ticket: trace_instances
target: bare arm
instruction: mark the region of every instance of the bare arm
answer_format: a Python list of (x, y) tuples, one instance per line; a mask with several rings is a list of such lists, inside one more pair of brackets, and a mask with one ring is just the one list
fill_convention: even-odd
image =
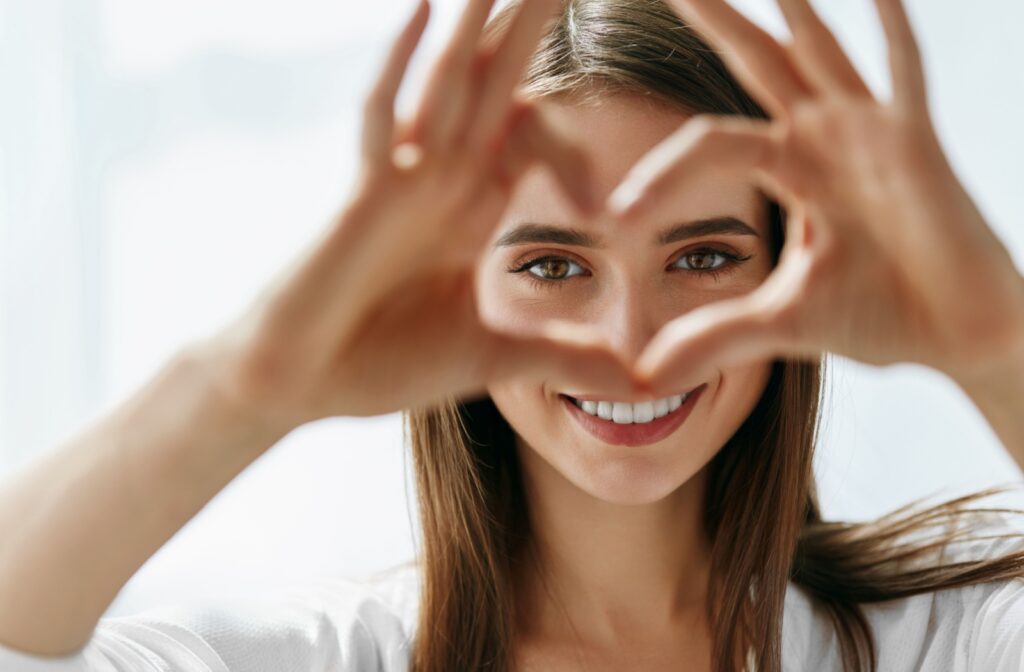
[(120, 589), (145, 561), (245, 467), (288, 432), (254, 425), (224, 399), (212, 382), (214, 353), (207, 347), (192, 346), (181, 351), (130, 398), (0, 487), (0, 616), (0, 643), (43, 656), (67, 654), (83, 645)]
[(1024, 327), (1022, 327), (1013, 347), (1008, 349), (1002, 360), (1004, 364), (999, 370), (970, 379), (961, 378), (955, 380), (987, 420), (995, 433), (1020, 468), (1024, 473)]

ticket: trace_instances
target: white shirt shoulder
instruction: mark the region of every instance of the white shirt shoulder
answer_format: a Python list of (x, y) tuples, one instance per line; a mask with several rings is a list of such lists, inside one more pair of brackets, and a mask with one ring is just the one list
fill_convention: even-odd
[[(1024, 672), (1024, 579), (1020, 577), (931, 592), (909, 597), (861, 605), (875, 638), (879, 671), (891, 672)], [(812, 600), (803, 588), (791, 583), (786, 597), (783, 644), (784, 670), (842, 670), (839, 643), (826, 610)], [(1002, 514), (986, 514), (984, 521), (973, 530), (972, 535), (998, 535), (1017, 532), (1016, 538), (955, 542), (947, 547), (944, 562), (995, 557), (1014, 551), (1024, 551), (1024, 530)]]
[[(411, 563), (363, 577), (322, 579), (302, 587), (245, 600), (236, 599), (159, 607), (130, 616), (101, 619), (90, 641), (77, 654), (59, 658), (38, 657), (0, 645), (0, 671), (9, 672), (276, 672), (295, 668), (315, 672), (407, 672), (419, 605), (420, 570)], [(1013, 578), (861, 605), (875, 637), (880, 672), (1024, 672), (1024, 578)], [(839, 644), (827, 612), (800, 587), (791, 583), (786, 595), (783, 624), (783, 670), (842, 670)], [(1024, 548), (1021, 526), (996, 513), (975, 529), (974, 534), (1018, 533), (1018, 537), (957, 543), (947, 548), (946, 560), (993, 557)]]
[(409, 564), (360, 578), (330, 578), (249, 599), (214, 600), (157, 607), (133, 615), (101, 619), (91, 639), (75, 654), (63, 657), (40, 657), (0, 645), (0, 670), (11, 672), (262, 672), (301, 670), (313, 672), (407, 672), (411, 639), (418, 608), (419, 576), (415, 565)]

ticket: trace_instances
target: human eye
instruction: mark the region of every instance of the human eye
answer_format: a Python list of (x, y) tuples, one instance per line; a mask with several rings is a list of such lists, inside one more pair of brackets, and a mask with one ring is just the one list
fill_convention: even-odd
[[(565, 280), (576, 275), (587, 274), (584, 268), (578, 263), (566, 257), (548, 254), (530, 259), (517, 265), (514, 265), (507, 270), (511, 273), (518, 273), (527, 272), (526, 276), (533, 284), (546, 288), (552, 288), (556, 286), (562, 286)], [(570, 269), (574, 266), (584, 272), (570, 275)]]
[[(693, 274), (708, 275), (716, 279), (722, 274), (731, 272), (744, 262), (752, 257), (752, 255), (742, 256), (721, 248), (704, 246), (700, 248), (688, 250), (681, 254), (673, 264), (671, 268)], [(679, 267), (674, 264), (686, 260), (686, 267)], [(722, 262), (716, 264), (714, 260), (717, 256)]]

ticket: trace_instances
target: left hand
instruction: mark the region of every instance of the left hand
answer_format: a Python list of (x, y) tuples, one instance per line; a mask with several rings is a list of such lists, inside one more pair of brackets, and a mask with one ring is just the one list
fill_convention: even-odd
[(756, 290), (746, 295), (705, 305), (667, 322), (641, 355), (636, 367), (656, 395), (677, 389), (681, 380), (695, 381), (719, 367), (779, 357), (815, 359), (827, 351), (875, 365), (914, 361), (939, 369), (959, 381), (997, 375), (1006, 357), (1019, 358), (1024, 344), (1024, 279), (954, 174), (940, 146), (927, 109), (925, 80), (918, 48), (901, 0), (876, 0), (888, 42), (894, 95), (888, 104), (875, 99), (830, 32), (806, 0), (778, 0), (794, 39), (785, 47), (722, 0), (668, 0), (724, 51), (727, 64), (772, 117), (771, 121), (731, 116), (696, 115), (639, 161), (610, 198), (612, 212), (625, 224), (672, 210), (672, 196), (691, 174), (712, 168), (751, 176), (788, 211), (786, 238), (777, 267)]

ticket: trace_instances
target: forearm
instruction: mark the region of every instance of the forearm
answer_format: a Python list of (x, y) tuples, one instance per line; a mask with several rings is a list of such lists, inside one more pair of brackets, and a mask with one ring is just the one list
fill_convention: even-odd
[(204, 351), (191, 346), (167, 363), (153, 379), (118, 406), (62, 445), (11, 478), (0, 490), (0, 643), (32, 653), (56, 655), (72, 652), (86, 642), (105, 609), (136, 570), (238, 473), (288, 432), (255, 426), (218, 396)]
[(961, 385), (975, 405), (984, 416), (1001, 442), (1016, 462), (1020, 469), (1024, 473), (1024, 363), (1016, 362), (1008, 365), (1004, 375), (998, 380), (985, 384)]
[[(1005, 346), (1001, 346), (993, 360), (995, 364), (989, 367), (987, 371), (968, 376), (964, 375), (952, 375), (953, 379), (968, 396), (990, 424), (999, 439), (1024, 473), (1024, 300), (1022, 300), (1019, 316), (1015, 321), (1018, 326), (1011, 328)], [(1024, 286), (1024, 277), (1020, 281)]]

